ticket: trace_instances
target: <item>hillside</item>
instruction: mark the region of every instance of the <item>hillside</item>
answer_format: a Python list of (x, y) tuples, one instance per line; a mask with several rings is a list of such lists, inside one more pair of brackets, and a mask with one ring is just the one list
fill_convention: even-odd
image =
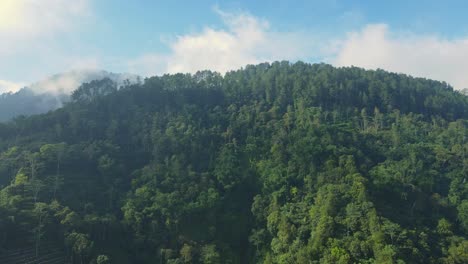
[(468, 263), (468, 141), (468, 98), (445, 83), (381, 71), (368, 71), (358, 68), (337, 68), (324, 64), (277, 62), (250, 66), (221, 75), (209, 71), (147, 78), (142, 84), (131, 84), (120, 89), (109, 78), (84, 84), (71, 95), (71, 101), (62, 108), (42, 115), (17, 118), (0, 126), (0, 256), (19, 248), (33, 248), (45, 244), (60, 245), (73, 263), (210, 263)]
[(118, 87), (126, 85), (129, 83), (136, 83), (140, 82), (140, 76), (129, 74), (120, 74), (97, 70), (77, 70), (54, 75), (48, 78), (32, 84), (15, 92), (9, 92), (0, 94), (0, 121), (7, 121), (15, 117), (23, 115), (29, 116), (30, 115), (46, 113), (59, 108), (70, 100), (71, 93), (79, 87), (83, 83), (87, 83), (96, 80), (100, 80), (108, 78), (116, 83)]

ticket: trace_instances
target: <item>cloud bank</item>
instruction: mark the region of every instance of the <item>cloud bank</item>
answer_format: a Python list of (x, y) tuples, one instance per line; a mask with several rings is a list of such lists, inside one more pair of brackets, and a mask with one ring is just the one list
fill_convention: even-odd
[(67, 0), (2, 0), (0, 3), (0, 37), (2, 40), (0, 44), (0, 54), (5, 54), (14, 53), (29, 46), (22, 44), (22, 41), (45, 41), (47, 37), (51, 37), (58, 33), (68, 32), (76, 28), (78, 24), (91, 14), (90, 4), (90, 0), (75, 0), (71, 1)]
[(0, 94), (8, 92), (15, 92), (25, 86), (25, 84), (23, 83), (19, 83), (2, 80), (0, 80)]
[(215, 9), (224, 24), (224, 29), (219, 29), (212, 27), (206, 27), (199, 32), (177, 36), (173, 41), (167, 42), (170, 52), (165, 54), (157, 53), (149, 53), (132, 60), (128, 64), (130, 70), (144, 75), (151, 75), (167, 73), (186, 72), (192, 73), (200, 70), (209, 69), (223, 73), (250, 64), (280, 60), (319, 62), (324, 62), (339, 66), (356, 66), (368, 69), (381, 69), (444, 81), (449, 83), (457, 89), (468, 87), (468, 74), (464, 74), (468, 66), (468, 37), (455, 39), (445, 39), (437, 35), (420, 35), (409, 32), (392, 31), (387, 24), (368, 24), (357, 30), (348, 33), (343, 36), (329, 36), (316, 32), (295, 31), (281, 32), (273, 30), (269, 22), (245, 12), (237, 13), (231, 13)]
[[(24, 80), (29, 79), (31, 75), (38, 77), (44, 78), (44, 68), (51, 66), (55, 68), (66, 68), (72, 65), (76, 65), (75, 61), (82, 58), (74, 58), (65, 50), (61, 46), (61, 39), (67, 35), (75, 33), (86, 20), (91, 17), (91, 0), (0, 0), (0, 72), (8, 72), (13, 67), (23, 66), (23, 64), (15, 64), (18, 58), (31, 60), (23, 69), (25, 72), (21, 75)], [(14, 92), (24, 86), (24, 82), (19, 82), (10, 80), (6, 80), (6, 76), (0, 76), (0, 93), (7, 92)]]
[(278, 60), (295, 60), (308, 58), (312, 51), (318, 48), (317, 42), (313, 36), (301, 31), (293, 32), (280, 32), (272, 30), (268, 21), (256, 17), (244, 12), (234, 14), (215, 9), (215, 11), (223, 21), (225, 29), (219, 29), (212, 27), (206, 27), (200, 32), (177, 36), (174, 41), (167, 43), (171, 52), (167, 54), (149, 53), (129, 62), (129, 66), (131, 70), (148, 75), (167, 73), (187, 72), (191, 73), (201, 70), (208, 69), (224, 73), (230, 70), (237, 69), (249, 64)]
[(468, 87), (468, 74), (466, 74), (468, 67), (468, 37), (449, 40), (436, 35), (418, 35), (411, 33), (396, 33), (391, 31), (388, 25), (384, 24), (372, 24), (366, 26), (359, 31), (349, 33), (342, 42), (334, 57), (330, 62), (335, 65), (340, 66), (348, 66), (352, 65), (370, 69), (375, 69), (380, 68), (391, 71), (404, 73), (420, 77), (424, 77), (439, 80), (446, 81), (452, 85), (457, 89), (462, 89)]
[(72, 1), (64, 0), (2, 0), (0, 3), (0, 32), (21, 35), (36, 36), (70, 29), (76, 21), (90, 14), (90, 5), (89, 0), (76, 0)]
[[(219, 26), (205, 26), (200, 30), (175, 36), (171, 39), (162, 42), (168, 47), (168, 52), (163, 53), (159, 52), (144, 53), (134, 58), (115, 57), (111, 58), (71, 54), (57, 40), (67, 35), (75, 35), (82, 26), (84, 21), (93, 16), (92, 0), (0, 0), (0, 62), (14, 62), (17, 54), (32, 58), (34, 66), (24, 75), (35, 75), (45, 79), (41, 65), (50, 65), (55, 69), (98, 69), (105, 65), (105, 61), (113, 61), (122, 70), (147, 76), (167, 73), (186, 72), (193, 73), (199, 70), (209, 69), (223, 73), (251, 64), (281, 60), (316, 62), (324, 62), (339, 66), (357, 66), (369, 69), (377, 68), (445, 81), (459, 89), (468, 88), (468, 74), (464, 74), (468, 66), (468, 36), (447, 39), (435, 34), (424, 35), (399, 31), (386, 24), (368, 24), (342, 35), (336, 33), (294, 29), (286, 31), (279, 31), (266, 19), (257, 17), (247, 12), (226, 12), (217, 8), (213, 9), (223, 24)], [(17, 82), (0, 75), (0, 92), (15, 91), (24, 86), (24, 82)], [(60, 87), (74, 87), (82, 78), (59, 80)], [(4, 71), (11, 66), (2, 63), (0, 67), (0, 71)], [(47, 84), (47, 90), (54, 90)], [(366, 19), (360, 16), (359, 21)]]

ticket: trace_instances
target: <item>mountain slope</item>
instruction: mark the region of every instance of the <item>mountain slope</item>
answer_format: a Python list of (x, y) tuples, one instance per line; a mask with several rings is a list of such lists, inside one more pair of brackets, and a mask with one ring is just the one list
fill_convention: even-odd
[(200, 72), (194, 75), (179, 74), (148, 78), (143, 84), (130, 85), (117, 90), (105, 80), (84, 84), (73, 94), (71, 103), (48, 114), (17, 119), (0, 127), (0, 230), (4, 236), (0, 243), (1, 248), (23, 247), (26, 241), (62, 243), (76, 263), (107, 258), (113, 263), (467, 263), (468, 238), (467, 132), (468, 118), (468, 97), (455, 91), (445, 83), (380, 71), (367, 71), (357, 68), (336, 68), (322, 64), (277, 62), (247, 67), (222, 76), (216, 73)]
[(16, 116), (23, 115), (29, 115), (45, 113), (51, 110), (54, 110), (60, 107), (65, 103), (69, 101), (70, 94), (79, 87), (82, 83), (86, 83), (95, 80), (101, 80), (107, 78), (115, 82), (118, 87), (126, 84), (127, 80), (130, 84), (140, 82), (140, 76), (129, 74), (119, 74), (95, 70), (83, 70), (81, 71), (74, 71), (58, 74), (44, 80), (32, 84), (13, 93), (8, 93), (0, 94), (0, 121), (6, 121)]

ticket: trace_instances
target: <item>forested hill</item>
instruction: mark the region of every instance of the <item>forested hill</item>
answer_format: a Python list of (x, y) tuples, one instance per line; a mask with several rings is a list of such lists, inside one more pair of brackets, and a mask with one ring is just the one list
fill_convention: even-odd
[(261, 64), (222, 75), (206, 71), (192, 75), (179, 74), (148, 78), (144, 82), (119, 89), (108, 79), (83, 84), (72, 96), (72, 101), (57, 111), (0, 124), (0, 256), (18, 248), (34, 248), (39, 257), (41, 244), (60, 248), (75, 263), (468, 263), (468, 130), (468, 97), (454, 90), (445, 83), (381, 71), (368, 71), (358, 68), (336, 68), (323, 64), (276, 62), (271, 64)]

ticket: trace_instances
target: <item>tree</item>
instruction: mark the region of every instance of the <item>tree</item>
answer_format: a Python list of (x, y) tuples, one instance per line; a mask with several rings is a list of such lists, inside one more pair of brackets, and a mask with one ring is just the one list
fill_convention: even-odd
[[(90, 253), (93, 246), (93, 242), (89, 240), (89, 239), (88, 235), (82, 233), (72, 232), (67, 235), (66, 236), (66, 243), (71, 250), (73, 255), (73, 256), (77, 256), (80, 263), (83, 264), (85, 260), (88, 256)], [(75, 259), (75, 257), (72, 258)]]
[(201, 262), (205, 264), (213, 264), (220, 263), (221, 261), (221, 257), (217, 250), (215, 245), (206, 245), (202, 248), (201, 253)]
[(99, 255), (96, 260), (96, 263), (99, 264), (109, 264), (110, 262), (109, 257), (106, 255)]
[(463, 200), (457, 208), (458, 210), (458, 219), (462, 228), (466, 231), (464, 232), (468, 232), (468, 200)]
[(33, 230), (35, 239), (35, 256), (38, 257), (39, 255), (39, 250), (41, 242), (41, 239), (44, 234), (43, 230), (48, 220), (48, 213), (49, 215), (48, 205), (44, 203), (36, 203), (34, 207), (34, 211), (35, 217), (37, 220), (37, 224), (34, 228)]

